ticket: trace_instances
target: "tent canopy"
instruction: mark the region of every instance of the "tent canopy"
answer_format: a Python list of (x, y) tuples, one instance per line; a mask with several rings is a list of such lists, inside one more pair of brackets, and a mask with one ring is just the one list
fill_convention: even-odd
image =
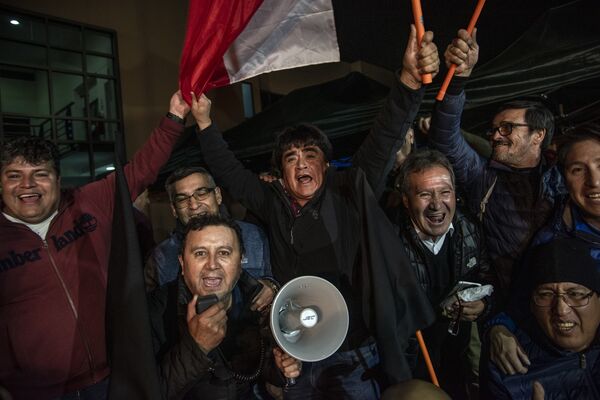
[[(574, 2), (529, 0), (525, 3), (509, 0), (499, 2), (491, 0), (486, 3), (479, 25), (480, 60), (467, 86), (468, 101), (463, 116), (463, 128), (483, 135), (495, 110), (499, 104), (511, 98), (544, 95), (555, 113), (559, 127), (600, 119), (600, 27), (597, 21), (600, 10), (597, 0), (579, 0)], [(293, 91), (252, 118), (225, 132), (225, 136), (236, 156), (256, 172), (268, 170), (274, 135), (285, 127), (304, 122), (315, 124), (329, 136), (334, 146), (334, 157), (351, 156), (368, 131), (388, 91), (386, 87), (358, 73), (354, 72), (341, 79)], [(407, 25), (408, 21), (401, 24), (396, 20), (405, 17), (406, 10), (399, 10), (399, 2), (374, 1), (370, 4), (385, 3), (388, 8), (385, 15), (378, 11), (358, 17), (363, 2), (333, 1), (339, 5), (336, 9), (336, 22), (339, 36), (348, 42), (340, 47), (345, 61), (361, 59), (393, 69), (401, 61), (389, 55), (395, 54), (401, 57), (404, 40), (389, 43), (391, 35), (367, 48), (360, 47), (371, 32), (369, 26), (380, 25), (382, 33), (389, 28), (389, 19), (396, 21), (394, 27)], [(446, 41), (438, 35), (436, 40), (441, 52), (461, 21), (467, 21), (471, 10), (455, 1), (435, 2), (437, 10), (428, 10), (429, 2), (423, 1), (426, 23), (431, 15), (431, 26), (453, 26)], [(194, 139), (189, 133), (177, 148), (171, 160), (161, 174), (161, 180), (178, 166), (202, 162), (198, 149), (191, 145)], [(429, 112), (445, 71), (443, 69), (429, 89), (420, 113)], [(505, 47), (493, 58), (489, 57), (490, 52), (486, 46), (492, 48)], [(446, 19), (435, 20), (448, 7), (455, 11), (446, 10)], [(361, 32), (355, 29), (358, 21), (366, 31)], [(522, 32), (505, 28), (525, 27)], [(500, 32), (496, 29), (499, 23), (505, 29)], [(512, 43), (505, 43), (508, 38), (512, 38)], [(495, 45), (490, 38), (496, 38)], [(518, 8), (523, 12), (515, 13)]]

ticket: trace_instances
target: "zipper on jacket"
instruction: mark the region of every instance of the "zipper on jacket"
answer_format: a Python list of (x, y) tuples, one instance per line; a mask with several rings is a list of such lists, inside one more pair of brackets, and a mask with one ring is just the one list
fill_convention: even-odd
[(50, 251), (47, 241), (44, 238), (43, 243), (43, 247), (46, 251), (54, 271), (62, 287), (72, 312), (75, 319), (77, 329), (80, 333), (87, 355), (91, 378), (95, 384), (98, 381), (95, 375), (93, 356), (86, 336), (82, 330), (78, 316), (78, 313), (71, 295), (65, 282), (60, 273), (53, 257)]
[(585, 369), (587, 368), (587, 364), (586, 355), (583, 353), (581, 353), (580, 356), (580, 367), (581, 369)]

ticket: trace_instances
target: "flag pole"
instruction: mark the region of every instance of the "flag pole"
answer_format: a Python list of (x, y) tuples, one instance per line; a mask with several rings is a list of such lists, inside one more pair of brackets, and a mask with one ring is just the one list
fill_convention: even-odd
[[(421, 1), (419, 0), (412, 0), (412, 6), (414, 21), (417, 33), (417, 42), (420, 49), (423, 36), (425, 31), (424, 24), (424, 20), (422, 12)], [(425, 84), (430, 84), (432, 81), (432, 75), (430, 73), (421, 75), (422, 83)]]
[[(452, 64), (449, 69), (442, 85), (435, 99), (441, 102), (445, 96), (446, 91), (454, 74), (456, 68), (456, 64)], [(476, 7), (468, 25), (467, 31), (470, 36), (476, 24), (482, 10), (486, 0), (478, 0)]]
[(417, 329), (416, 335), (420, 348), (423, 354), (428, 371), (432, 382), (435, 386), (440, 387), (434, 368), (431, 361), (430, 356), (423, 337), (421, 331)]

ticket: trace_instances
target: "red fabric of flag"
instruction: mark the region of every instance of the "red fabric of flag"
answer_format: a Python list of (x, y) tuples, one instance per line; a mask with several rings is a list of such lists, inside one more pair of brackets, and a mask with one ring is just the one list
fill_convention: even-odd
[(228, 84), (229, 80), (223, 61), (223, 56), (230, 45), (243, 30), (264, 0), (190, 0), (186, 37), (180, 65), (179, 86), (186, 101), (191, 104), (191, 90), (198, 95), (210, 89)]

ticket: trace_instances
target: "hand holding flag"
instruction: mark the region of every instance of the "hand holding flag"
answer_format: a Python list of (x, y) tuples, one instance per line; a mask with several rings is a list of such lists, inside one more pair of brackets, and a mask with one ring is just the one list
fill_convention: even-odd
[(192, 103), (192, 114), (200, 130), (205, 129), (213, 123), (210, 117), (211, 103), (210, 99), (203, 94), (199, 97), (196, 97), (195, 93), (191, 91)]

